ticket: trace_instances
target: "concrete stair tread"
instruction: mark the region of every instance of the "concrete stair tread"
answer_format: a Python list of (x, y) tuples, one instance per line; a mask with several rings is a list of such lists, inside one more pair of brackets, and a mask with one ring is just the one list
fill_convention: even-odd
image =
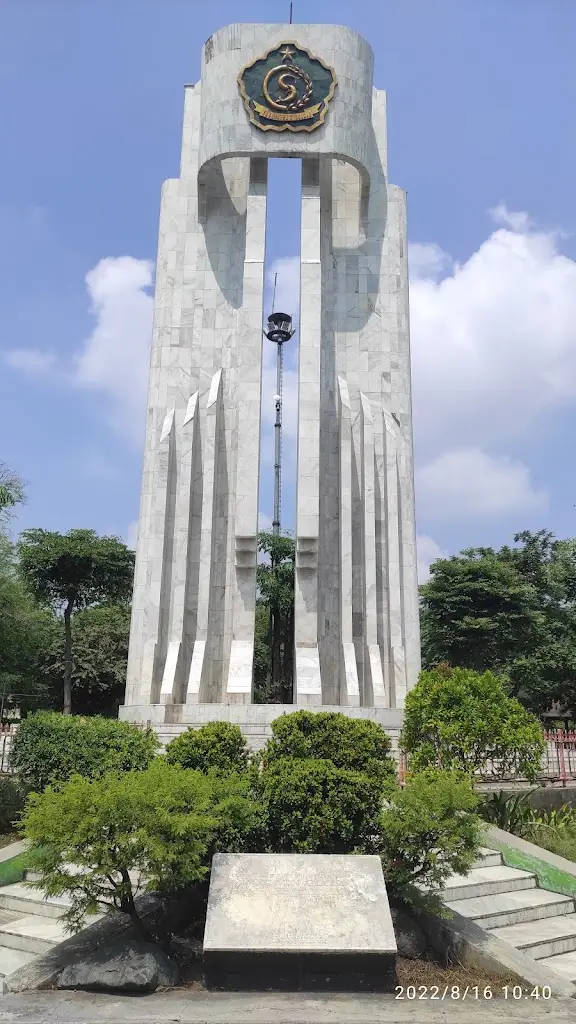
[(5, 935), (17, 935), (25, 937), (37, 938), (47, 942), (58, 943), (70, 936), (65, 930), (63, 924), (58, 920), (32, 914), (27, 916), (12, 915), (12, 920), (0, 925), (0, 932)]
[(493, 866), (474, 868), (466, 875), (460, 875), (454, 874), (449, 877), (445, 884), (445, 889), (455, 888), (487, 882), (497, 882), (510, 880), (534, 878), (533, 874), (519, 869), (507, 867), (503, 865)]
[(41, 890), (30, 886), (22, 882), (0, 887), (0, 900), (2, 896), (15, 897), (21, 899), (28, 900), (32, 903), (37, 902), (48, 903), (65, 909), (70, 906), (70, 899), (66, 896), (45, 896)]
[(37, 958), (37, 954), (9, 948), (10, 947), (0, 947), (0, 978), (5, 978), (23, 966), (33, 961)]
[(518, 949), (529, 949), (550, 941), (566, 938), (574, 938), (576, 949), (576, 914), (570, 914), (556, 917), (546, 918), (540, 920), (505, 926), (488, 930), (490, 934), (507, 942)]
[(563, 977), (575, 983), (576, 983), (576, 951), (575, 951), (555, 955), (547, 958), (540, 959), (539, 963), (555, 971)]
[(574, 901), (571, 897), (541, 889), (535, 889), (511, 890), (513, 891), (446, 902), (447, 907), (467, 917), (474, 919), (524, 909), (535, 908), (548, 905), (570, 905), (574, 913)]

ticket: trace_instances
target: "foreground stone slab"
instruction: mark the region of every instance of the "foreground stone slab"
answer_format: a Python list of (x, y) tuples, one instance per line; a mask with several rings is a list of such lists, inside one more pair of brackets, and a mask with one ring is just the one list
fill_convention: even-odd
[(396, 940), (380, 860), (377, 856), (276, 854), (218, 854), (213, 858), (203, 950), (208, 987), (232, 990), (289, 990), (392, 991), (395, 981)]

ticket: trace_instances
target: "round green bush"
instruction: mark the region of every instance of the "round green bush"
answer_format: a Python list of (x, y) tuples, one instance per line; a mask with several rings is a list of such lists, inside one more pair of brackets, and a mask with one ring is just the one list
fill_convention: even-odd
[(21, 782), (31, 790), (41, 792), (49, 785), (59, 785), (77, 774), (86, 778), (98, 778), (109, 772), (141, 771), (147, 768), (154, 757), (159, 744), (156, 736), (151, 729), (142, 730), (127, 722), (98, 717), (66, 716), (56, 712), (39, 711), (26, 717), (19, 726), (11, 748), (10, 761)]
[(272, 722), (273, 735), (263, 750), (263, 760), (266, 765), (283, 758), (329, 760), (338, 768), (365, 773), (381, 781), (394, 780), (396, 775), (395, 763), (390, 755), (390, 740), (385, 730), (375, 722), (351, 718), (341, 713), (327, 712), (309, 712), (304, 710), (283, 715)]
[(178, 736), (167, 745), (165, 755), (168, 763), (206, 772), (212, 769), (220, 773), (243, 772), (248, 768), (250, 754), (247, 744), (239, 727), (223, 721), (213, 721), (197, 729), (190, 728)]
[(374, 830), (382, 802), (381, 782), (373, 776), (337, 767), (329, 760), (297, 759), (283, 758), (265, 766), (261, 780), (262, 799), (267, 812), (269, 849), (276, 852), (327, 853), (348, 853), (363, 849)]
[(407, 694), (401, 745), (409, 755), (409, 767), (416, 771), (431, 767), (504, 777), (513, 773), (533, 781), (538, 771), (545, 746), (541, 726), (537, 719), (516, 700), (507, 695), (499, 679), (491, 672), (480, 673), (471, 669), (440, 666), (436, 670), (422, 672), (417, 685)]

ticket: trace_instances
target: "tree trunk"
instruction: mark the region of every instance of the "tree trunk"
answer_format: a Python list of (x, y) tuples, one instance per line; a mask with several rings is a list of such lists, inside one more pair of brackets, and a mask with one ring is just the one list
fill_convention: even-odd
[(65, 644), (64, 657), (64, 689), (63, 712), (66, 716), (72, 714), (72, 633), (71, 620), (74, 601), (70, 599), (67, 604), (64, 611)]

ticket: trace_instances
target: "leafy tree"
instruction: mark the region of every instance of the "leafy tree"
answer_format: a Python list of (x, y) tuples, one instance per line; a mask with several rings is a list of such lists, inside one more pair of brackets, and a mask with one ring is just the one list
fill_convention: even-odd
[(206, 772), (212, 769), (221, 773), (242, 772), (246, 771), (249, 761), (249, 750), (240, 727), (223, 721), (213, 721), (198, 729), (190, 728), (176, 737), (167, 745), (165, 755), (168, 763)]
[(344, 714), (335, 712), (312, 712), (301, 710), (275, 718), (272, 724), (272, 737), (266, 745), (262, 753), (264, 764), (269, 765), (286, 758), (293, 759), (329, 760), (338, 768), (361, 772), (382, 782), (396, 778), (395, 764), (390, 754), (391, 742), (384, 728), (371, 721), (351, 718)]
[(40, 610), (18, 577), (13, 545), (0, 533), (0, 715), (4, 716), (13, 704), (24, 708), (45, 698), (48, 688), (39, 677), (37, 670), (38, 661), (50, 635), (51, 615)]
[(35, 884), (50, 896), (67, 895), (71, 903), (63, 918), (71, 931), (80, 930), (87, 915), (116, 909), (128, 915), (136, 932), (145, 939), (153, 938), (138, 911), (136, 897), (144, 890), (170, 895), (205, 878), (214, 852), (244, 850), (261, 827), (262, 810), (247, 794), (246, 785), (238, 778), (210, 779), (203, 774), (168, 764), (159, 757), (144, 771), (121, 774), (107, 773), (102, 779), (90, 780), (76, 776), (59, 790), (52, 789), (30, 796), (23, 820), (25, 835), (32, 845), (31, 862), (42, 878)]
[(431, 579), (421, 587), (422, 603), (421, 611), (423, 662), (426, 669), (444, 661), (479, 671), (492, 670), (504, 681), (509, 691), (534, 712), (542, 715), (555, 701), (576, 715), (576, 540), (555, 540), (550, 531), (524, 532), (515, 535), (513, 547), (468, 549), (449, 559), (440, 559), (431, 566)]
[(142, 730), (127, 722), (97, 717), (64, 716), (60, 713), (49, 711), (36, 711), (22, 721), (12, 743), (10, 755), (11, 765), (17, 772), (21, 781), (32, 789), (42, 791), (48, 786), (60, 785), (75, 775), (96, 779), (107, 772), (122, 772), (147, 769), (159, 745), (156, 735), (151, 729)]
[(430, 767), (461, 771), (469, 774), (490, 772), (501, 777), (517, 772), (532, 781), (539, 769), (544, 747), (542, 731), (537, 719), (515, 699), (507, 696), (500, 680), (490, 672), (479, 673), (469, 669), (440, 666), (432, 671), (423, 671), (417, 684), (406, 698), (401, 744), (408, 753), (410, 769), (417, 771)]
[(70, 715), (72, 707), (73, 642), (72, 637), (72, 617), (75, 612), (99, 603), (122, 603), (130, 600), (133, 580), (134, 554), (116, 537), (100, 537), (92, 530), (71, 530), (65, 535), (40, 529), (30, 529), (22, 534), (18, 543), (19, 565), (21, 576), (38, 601), (52, 608), (55, 613), (62, 614), (64, 629), (63, 711)]
[[(124, 695), (130, 626), (130, 607), (126, 605), (96, 605), (77, 612), (74, 617), (74, 637), (72, 667), (72, 694), (76, 714), (98, 714), (116, 716)], [(51, 632), (39, 661), (39, 672), (53, 698), (55, 707), (62, 690), (65, 665), (65, 640), (60, 622), (54, 618)]]
[(0, 524), (6, 522), (10, 517), (16, 505), (25, 502), (25, 488), (24, 483), (21, 478), (4, 463), (0, 461)]
[(390, 897), (418, 907), (423, 905), (438, 910), (440, 892), (447, 878), (453, 873), (467, 874), (478, 855), (482, 837), (482, 821), (476, 813), (478, 799), (469, 780), (456, 773), (437, 770), (428, 770), (409, 777), (404, 788), (396, 787), (388, 794), (385, 807), (381, 813), (371, 852), (379, 852)]
[[(293, 537), (261, 531), (258, 536), (258, 550), (268, 556), (269, 561), (259, 563), (257, 569), (258, 603), (265, 611), (260, 613), (261, 617), (257, 619), (255, 681), (258, 685), (258, 696), (265, 698), (262, 702), (272, 702), (291, 703), (292, 697), (294, 630), (294, 583), (295, 543)], [(266, 648), (269, 652), (267, 679), (264, 686), (262, 679)], [(267, 618), (268, 638), (264, 641), (263, 626)]]

